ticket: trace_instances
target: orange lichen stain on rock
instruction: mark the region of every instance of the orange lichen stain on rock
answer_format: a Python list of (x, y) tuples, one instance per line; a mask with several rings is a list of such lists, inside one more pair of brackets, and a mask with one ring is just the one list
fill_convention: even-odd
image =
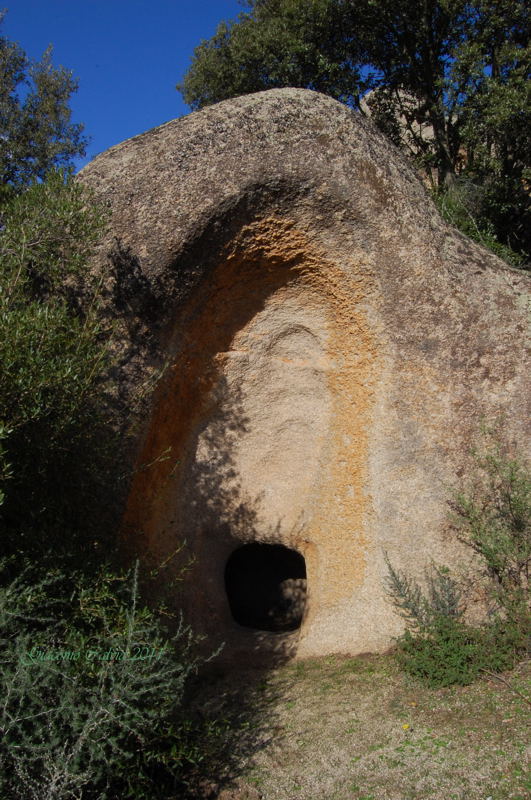
[(368, 435), (378, 359), (375, 338), (362, 310), (369, 289), (366, 279), (350, 267), (344, 270), (328, 255), (322, 252), (289, 220), (273, 217), (254, 221), (243, 228), (220, 255), (218, 266), (204, 278), (178, 319), (168, 347), (171, 364), (154, 397), (153, 412), (132, 484), (123, 524), (123, 534), (143, 556), (155, 561), (164, 559), (176, 544), (187, 536), (186, 518), (190, 516), (182, 490), (201, 424), (213, 415), (216, 387), (228, 358), (238, 349), (238, 336), (271, 299), (281, 303), (284, 286), (301, 285), (305, 299), (325, 310), (329, 328), (326, 357), (329, 389), (333, 405), (331, 428), (327, 435), (326, 460), (313, 503), (313, 511), (300, 541), (313, 549), (312, 565), (318, 574), (309, 575), (316, 604), (331, 605), (349, 596), (363, 583), (367, 551), (366, 520), (371, 504), (366, 488)]
[(225, 356), (235, 337), (263, 307), (267, 299), (295, 275), (303, 251), (291, 251), (282, 258), (279, 249), (280, 235), (276, 227), (272, 225), (273, 250), (269, 258), (267, 244), (272, 226), (266, 226), (266, 232), (246, 240), (247, 248), (233, 246), (220, 256), (220, 264), (203, 280), (177, 321), (167, 346), (167, 352), (170, 364), (154, 396), (152, 415), (131, 484), (122, 527), (122, 537), (126, 547), (153, 561), (165, 558), (167, 550), (166, 532), (170, 529), (179, 529), (179, 517), (187, 516), (183, 508), (186, 501), (179, 492), (186, 463), (190, 456), (190, 445), (201, 422), (210, 415), (211, 393), (219, 377)]
[(376, 342), (362, 309), (369, 290), (364, 280), (360, 280), (359, 270), (344, 271), (329, 261), (319, 269), (309, 270), (305, 276), (323, 299), (330, 316), (329, 358), (338, 365), (329, 373), (330, 391), (334, 404), (330, 434), (332, 443), (327, 473), (323, 477), (320, 493), (320, 509), (313, 521), (311, 538), (318, 543), (321, 552), (319, 582), (319, 605), (330, 606), (351, 595), (363, 583), (369, 543), (366, 536), (367, 518), (371, 512), (371, 499), (367, 492), (368, 435), (378, 366), (378, 354)]

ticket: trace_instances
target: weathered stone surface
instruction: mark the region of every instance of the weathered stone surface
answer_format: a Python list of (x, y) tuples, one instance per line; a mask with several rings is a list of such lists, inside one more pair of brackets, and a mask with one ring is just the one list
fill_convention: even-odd
[[(395, 565), (421, 573), (428, 560), (459, 562), (465, 554), (445, 531), (448, 488), (467, 464), (469, 444), (482, 418), (505, 414), (507, 436), (524, 443), (526, 414), (526, 278), (445, 225), (410, 168), (369, 122), (327, 97), (302, 90), (274, 90), (221, 103), (129, 140), (99, 156), (82, 172), (82, 179), (113, 207), (112, 230), (101, 251), (98, 269), (109, 272), (108, 251), (118, 272), (111, 313), (122, 318), (120, 396), (127, 413), (139, 385), (167, 360), (167, 369), (146, 406), (123, 523), (123, 539), (153, 564), (168, 560), (184, 539), (195, 563), (183, 585), (185, 604), (197, 627), (227, 645), (233, 656), (270, 652), (301, 655), (385, 649), (400, 627), (383, 593), (384, 551)], [(250, 541), (281, 543), (303, 554), (306, 561), (308, 598), (303, 624), (299, 632), (281, 635), (241, 629), (232, 621), (224, 588), (224, 565), (235, 547)]]

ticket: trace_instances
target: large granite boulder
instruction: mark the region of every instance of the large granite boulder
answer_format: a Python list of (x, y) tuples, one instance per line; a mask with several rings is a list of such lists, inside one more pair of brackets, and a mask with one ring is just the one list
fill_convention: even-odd
[[(396, 149), (364, 118), (322, 94), (286, 88), (233, 99), (166, 124), (110, 149), (84, 168), (81, 178), (112, 206), (112, 226), (96, 261), (113, 293), (108, 312), (117, 319), (118, 395), (124, 419), (136, 419), (138, 432), (129, 466), (133, 473), (123, 507), (123, 546), (177, 576), (184, 560), (193, 562), (175, 592), (175, 603), (184, 605), (197, 628), (226, 643), (226, 654), (314, 654), (379, 650), (388, 647), (401, 626), (384, 593), (385, 551), (393, 564), (419, 575), (430, 560), (454, 564), (468, 556), (447, 530), (449, 488), (468, 467), (470, 445), (481, 421), (504, 413), (506, 437), (523, 442), (526, 418), (526, 277), (444, 224), (420, 182)], [(269, 544), (266, 569), (245, 560), (235, 581), (256, 581), (257, 596), (268, 597), (275, 588), (261, 583), (305, 582), (306, 601), (300, 629), (273, 632), (234, 621), (227, 597), (225, 567), (233, 552), (252, 543)], [(136, 394), (153, 380), (138, 420)], [(260, 614), (281, 613), (260, 606)], [(298, 557), (297, 575), (289, 572)]]

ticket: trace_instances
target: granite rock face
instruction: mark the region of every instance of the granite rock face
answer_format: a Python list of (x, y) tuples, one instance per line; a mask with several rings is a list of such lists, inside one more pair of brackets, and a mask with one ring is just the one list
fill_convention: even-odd
[[(526, 441), (526, 290), (529, 280), (443, 223), (419, 181), (400, 155), (366, 119), (328, 98), (310, 91), (283, 89), (232, 99), (150, 131), (102, 153), (80, 175), (112, 209), (112, 226), (95, 265), (113, 285), (108, 313), (121, 322), (116, 338), (120, 403), (127, 418), (139, 389), (161, 369), (162, 375), (147, 398), (140, 423), (122, 526), (124, 545), (152, 564), (169, 562), (177, 575), (184, 558), (194, 558), (174, 602), (184, 605), (194, 624), (236, 658), (385, 650), (401, 627), (383, 592), (384, 558), (419, 575), (430, 560), (454, 564), (468, 557), (446, 529), (448, 489), (468, 465), (470, 445), (481, 421), (504, 413), (507, 438)], [(225, 564), (234, 550), (252, 542), (279, 545), (304, 556), (306, 574), (289, 575), (280, 565), (276, 580), (307, 580), (307, 598), (301, 627), (296, 632), (276, 633), (238, 626), (231, 617), (225, 586)]]

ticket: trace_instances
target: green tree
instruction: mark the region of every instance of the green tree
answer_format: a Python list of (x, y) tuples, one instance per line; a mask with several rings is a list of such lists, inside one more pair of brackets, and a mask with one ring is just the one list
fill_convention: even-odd
[(347, 21), (343, 4), (333, 0), (272, 0), (249, 3), (252, 11), (240, 14), (237, 23), (221, 22), (213, 38), (202, 42), (195, 51), (192, 66), (179, 87), (186, 101), (194, 110), (218, 101), (239, 95), (277, 87), (289, 86), (310, 88), (327, 94), (342, 102), (353, 105), (359, 102), (361, 76), (359, 70), (361, 58), (357, 43), (347, 31)]
[[(203, 756), (194, 739), (191, 717), (183, 711), (184, 685), (198, 664), (191, 631), (177, 619), (170, 634), (161, 624), (162, 616), (144, 606), (138, 588), (137, 569), (130, 576), (107, 566), (112, 554), (102, 509), (117, 483), (119, 448), (111, 414), (110, 331), (102, 318), (103, 289), (88, 264), (106, 223), (107, 213), (64, 166), (83, 149), (80, 126), (70, 125), (69, 96), (75, 85), (67, 71), (52, 69), (48, 53), (40, 64), (31, 66), (19, 47), (1, 39), (0, 56), (4, 78), (0, 92), (0, 560), (0, 681), (3, 690), (0, 714), (0, 796), (18, 798), (80, 798), (182, 796), (184, 771)], [(51, 660), (34, 660), (42, 644), (51, 653)]]
[[(18, 187), (30, 184), (34, 179), (42, 179), (52, 167), (69, 166), (74, 157), (84, 155), (87, 141), (82, 135), (83, 125), (71, 123), (70, 97), (77, 88), (77, 83), (70, 72), (62, 67), (53, 67), (50, 47), (39, 62), (31, 61), (19, 45), (2, 36), (0, 40), (0, 185)], [(5, 15), (3, 11), (0, 15), (0, 25)]]
[(529, 10), (525, 4), (511, 0), (486, 0), (481, 5), (481, 14), (477, 17), (473, 34), (460, 46), (454, 69), (461, 81), (465, 82), (467, 71), (469, 89), (461, 114), (461, 137), (466, 153), (463, 172), (476, 189), (476, 216), (485, 230), (490, 225), (497, 238), (518, 252), (529, 255), (531, 248), (531, 217), (529, 201), (529, 186), (531, 178), (531, 139), (529, 135), (531, 120), (531, 85), (529, 78), (531, 55), (529, 44)]
[(243, 93), (284, 86), (307, 88), (323, 92), (353, 107), (369, 110), (377, 123), (396, 143), (403, 145), (439, 191), (446, 191), (461, 174), (473, 183), (476, 202), (473, 211), (480, 225), (491, 226), (493, 235), (522, 252), (530, 252), (525, 230), (528, 219), (529, 141), (529, 11), (522, 0), (328, 0), (248, 0), (249, 9), (231, 23), (222, 22), (213, 38), (200, 44), (182, 84), (177, 86), (193, 109)]
[[(71, 124), (69, 102), (76, 84), (68, 70), (52, 67), (50, 49), (39, 63), (31, 62), (19, 45), (0, 37), (0, 373), (0, 512), (1, 548), (6, 553), (35, 546), (37, 536), (45, 549), (51, 547), (50, 532), (54, 527), (59, 539), (67, 526), (73, 531), (82, 516), (78, 486), (92, 487), (98, 471), (88, 467), (97, 450), (94, 434), (104, 416), (100, 385), (107, 353), (107, 337), (97, 313), (99, 289), (89, 275), (88, 260), (105, 224), (106, 212), (92, 203), (90, 194), (67, 173), (72, 158), (85, 152), (81, 125)], [(71, 485), (68, 497), (60, 487), (67, 474)]]
[[(81, 463), (98, 450), (94, 438), (102, 413), (101, 380), (107, 357), (107, 335), (98, 315), (98, 285), (88, 277), (88, 259), (105, 225), (105, 210), (91, 204), (87, 191), (70, 177), (60, 172), (51, 172), (45, 179), (14, 195), (3, 203), (0, 243), (0, 489), (4, 497), (0, 518), (3, 552), (26, 547), (25, 537), (37, 532), (45, 548), (52, 546), (47, 537), (51, 526), (61, 536), (68, 516), (73, 527), (72, 512), (77, 509), (80, 519), (84, 514), (75, 501), (77, 484), (90, 485), (88, 470), (82, 476)], [(62, 487), (67, 475), (70, 490), (66, 496)]]

